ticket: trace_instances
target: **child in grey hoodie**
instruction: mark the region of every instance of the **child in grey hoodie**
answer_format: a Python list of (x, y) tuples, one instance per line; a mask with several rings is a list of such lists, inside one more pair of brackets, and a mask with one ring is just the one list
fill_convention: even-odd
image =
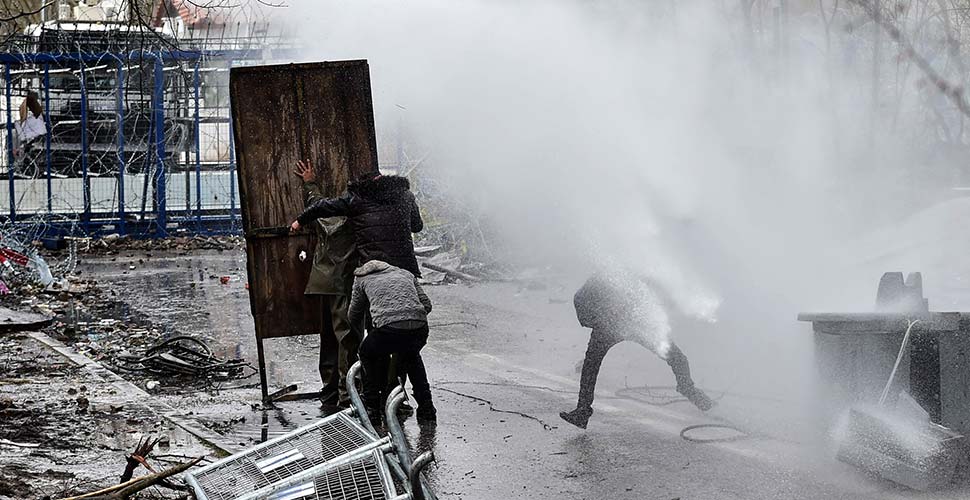
[(429, 331), (427, 317), (432, 308), (432, 304), (411, 272), (377, 260), (371, 260), (356, 269), (348, 317), (352, 325), (363, 325), (369, 313), (368, 333), (360, 345), (359, 356), (364, 371), (363, 384), (363, 399), (370, 417), (379, 421), (382, 407), (387, 395), (383, 393), (388, 375), (389, 355), (397, 354), (403, 372), (411, 380), (413, 396), (418, 405), (416, 416), (419, 421), (432, 422), (436, 420), (436, 410), (433, 404), (427, 375), (420, 352), (427, 341)]

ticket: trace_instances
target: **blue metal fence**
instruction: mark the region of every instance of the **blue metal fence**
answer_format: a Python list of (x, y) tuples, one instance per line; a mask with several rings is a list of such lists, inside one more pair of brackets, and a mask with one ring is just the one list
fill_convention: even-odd
[[(163, 51), (131, 53), (0, 53), (0, 64), (4, 65), (6, 161), (9, 212), (0, 216), (19, 224), (32, 224), (57, 218), (51, 230), (82, 232), (87, 235), (117, 233), (143, 237), (163, 237), (173, 233), (214, 233), (235, 232), (239, 226), (236, 193), (235, 157), (228, 100), (223, 105), (202, 90), (218, 90), (217, 79), (202, 79), (205, 71), (223, 71), (231, 65), (234, 54), (227, 52)], [(18, 147), (15, 140), (15, 94), (30, 90), (40, 85), (47, 133), (43, 139)], [(203, 126), (215, 126), (216, 159), (208, 169), (203, 168)], [(222, 129), (226, 131), (228, 164), (221, 163), (219, 154)], [(185, 176), (184, 190), (169, 182), (179, 173)], [(114, 89), (104, 90), (108, 75), (114, 75)], [(172, 203), (172, 197), (185, 198), (184, 209)], [(140, 180), (142, 187), (140, 199), (132, 188)], [(52, 73), (72, 76), (77, 79), (59, 77), (52, 82)], [(110, 135), (113, 126), (114, 141), (104, 141), (106, 133)], [(133, 210), (131, 202), (141, 202), (140, 210)], [(76, 119), (73, 113), (75, 102), (80, 106)], [(92, 155), (104, 153), (92, 165)], [(227, 187), (229, 199), (219, 190)], [(202, 102), (209, 116), (203, 116)], [(52, 113), (60, 115), (58, 120), (52, 119)], [(80, 210), (72, 203), (80, 200)], [(56, 93), (57, 109), (52, 108)]]

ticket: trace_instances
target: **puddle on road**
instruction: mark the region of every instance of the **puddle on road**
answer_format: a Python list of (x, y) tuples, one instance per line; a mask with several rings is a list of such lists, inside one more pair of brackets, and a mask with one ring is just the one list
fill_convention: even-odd
[[(110, 312), (123, 316), (114, 319), (129, 320), (133, 316), (151, 322), (166, 338), (178, 335), (190, 335), (206, 342), (217, 357), (244, 359), (257, 366), (255, 335), (246, 282), (245, 254), (239, 252), (199, 253), (188, 256), (131, 252), (119, 256), (89, 258), (81, 266), (84, 275), (97, 280), (105, 288), (115, 290), (124, 305)], [(188, 394), (177, 388), (170, 388), (159, 395), (167, 402), (233, 442), (249, 445), (283, 433), (323, 417), (316, 401), (289, 402), (278, 409), (261, 409), (257, 375), (248, 379), (223, 384), (219, 387), (251, 386), (247, 388)], [(266, 340), (264, 344), (270, 390), (297, 383), (301, 392), (312, 392), (319, 389), (318, 359), (319, 337), (307, 336)]]

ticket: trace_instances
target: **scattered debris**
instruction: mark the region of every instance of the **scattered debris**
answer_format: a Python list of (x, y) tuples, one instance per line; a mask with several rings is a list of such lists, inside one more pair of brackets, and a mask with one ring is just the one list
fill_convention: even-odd
[[(245, 360), (239, 359), (224, 360), (214, 356), (208, 345), (200, 340), (187, 336), (176, 336), (160, 342), (149, 348), (141, 356), (119, 355), (114, 361), (114, 366), (128, 372), (141, 372), (155, 376), (169, 384), (182, 387), (187, 383), (205, 383), (244, 379), (256, 373), (255, 368)], [(159, 381), (151, 380), (145, 385), (150, 392), (158, 387)]]
[(10, 446), (22, 448), (36, 448), (40, 446), (40, 444), (32, 443), (20, 443), (12, 441), (5, 439), (0, 439), (0, 446)]
[[(64, 239), (69, 243), (68, 247), (75, 244), (77, 253), (85, 255), (111, 255), (126, 251), (163, 251), (186, 252), (198, 250), (209, 250), (224, 251), (244, 246), (244, 239), (240, 236), (180, 236), (158, 239), (136, 239), (116, 234), (110, 234), (98, 239), (68, 237)], [(37, 246), (42, 246), (38, 242)], [(54, 251), (55, 256), (58, 251)]]
[[(459, 270), (462, 259), (460, 255), (456, 252), (442, 252), (428, 256), (418, 256), (418, 260), (420, 264), (426, 271), (423, 272), (423, 282), (431, 284), (439, 284), (445, 282), (446, 278), (456, 279), (471, 282), (479, 282), (483, 279), (476, 276), (472, 276)], [(425, 252), (426, 255), (432, 252)]]
[(6, 333), (30, 330), (34, 330), (45, 327), (53, 322), (53, 317), (48, 315), (14, 310), (0, 306), (0, 333)]
[(184, 433), (162, 422), (162, 417), (143, 402), (132, 400), (99, 374), (82, 368), (28, 336), (13, 334), (0, 337), (0, 368), (4, 385), (17, 380), (14, 391), (0, 394), (0, 487), (0, 498), (63, 498), (108, 486), (118, 481), (124, 459), (138, 441), (149, 435), (174, 435), (169, 442), (171, 453), (192, 456), (208, 453), (208, 449)]
[[(77, 496), (65, 498), (61, 500), (79, 500), (84, 499), (95, 500), (99, 499), (106, 500), (123, 500), (140, 491), (153, 486), (171, 484), (164, 481), (170, 477), (182, 473), (199, 463), (205, 457), (198, 457), (188, 462), (182, 463), (160, 472), (136, 478), (120, 484), (93, 492)], [(178, 489), (184, 489), (180, 487)]]

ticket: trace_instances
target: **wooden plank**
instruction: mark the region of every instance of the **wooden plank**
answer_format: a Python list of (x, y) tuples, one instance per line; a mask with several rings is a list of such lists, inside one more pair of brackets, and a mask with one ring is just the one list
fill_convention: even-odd
[[(286, 226), (303, 208), (300, 179), (292, 173), (300, 152), (296, 93), (293, 89), (293, 77), (285, 67), (233, 69), (229, 78), (243, 226), (246, 233), (258, 228)], [(312, 264), (314, 241), (310, 235), (285, 235), (275, 238), (247, 238), (247, 267), (250, 290), (250, 301), (257, 338), (283, 337), (320, 332), (320, 315), (313, 301), (303, 295)], [(300, 252), (305, 252), (305, 259), (299, 259)]]
[(0, 306), (0, 333), (6, 333), (37, 329), (42, 328), (52, 323), (53, 317), (25, 311), (19, 311)]
[(316, 169), (326, 196), (340, 196), (345, 190), (348, 182), (366, 173), (379, 171), (369, 69), (365, 61), (348, 61), (342, 62), (324, 63), (324, 71), (317, 65), (297, 65), (301, 108), (312, 111), (301, 116), (301, 128), (308, 157)]
[(249, 277), (251, 306), (258, 339), (320, 333), (320, 300), (303, 295), (312, 264), (316, 238), (310, 233), (296, 235), (268, 234), (266, 228), (286, 227), (303, 211), (302, 180), (293, 173), (298, 159), (309, 159), (327, 195), (334, 196), (343, 193), (349, 180), (377, 170), (376, 136), (367, 61), (333, 62), (233, 68), (230, 73), (230, 92), (243, 224), (247, 237), (247, 268)]

